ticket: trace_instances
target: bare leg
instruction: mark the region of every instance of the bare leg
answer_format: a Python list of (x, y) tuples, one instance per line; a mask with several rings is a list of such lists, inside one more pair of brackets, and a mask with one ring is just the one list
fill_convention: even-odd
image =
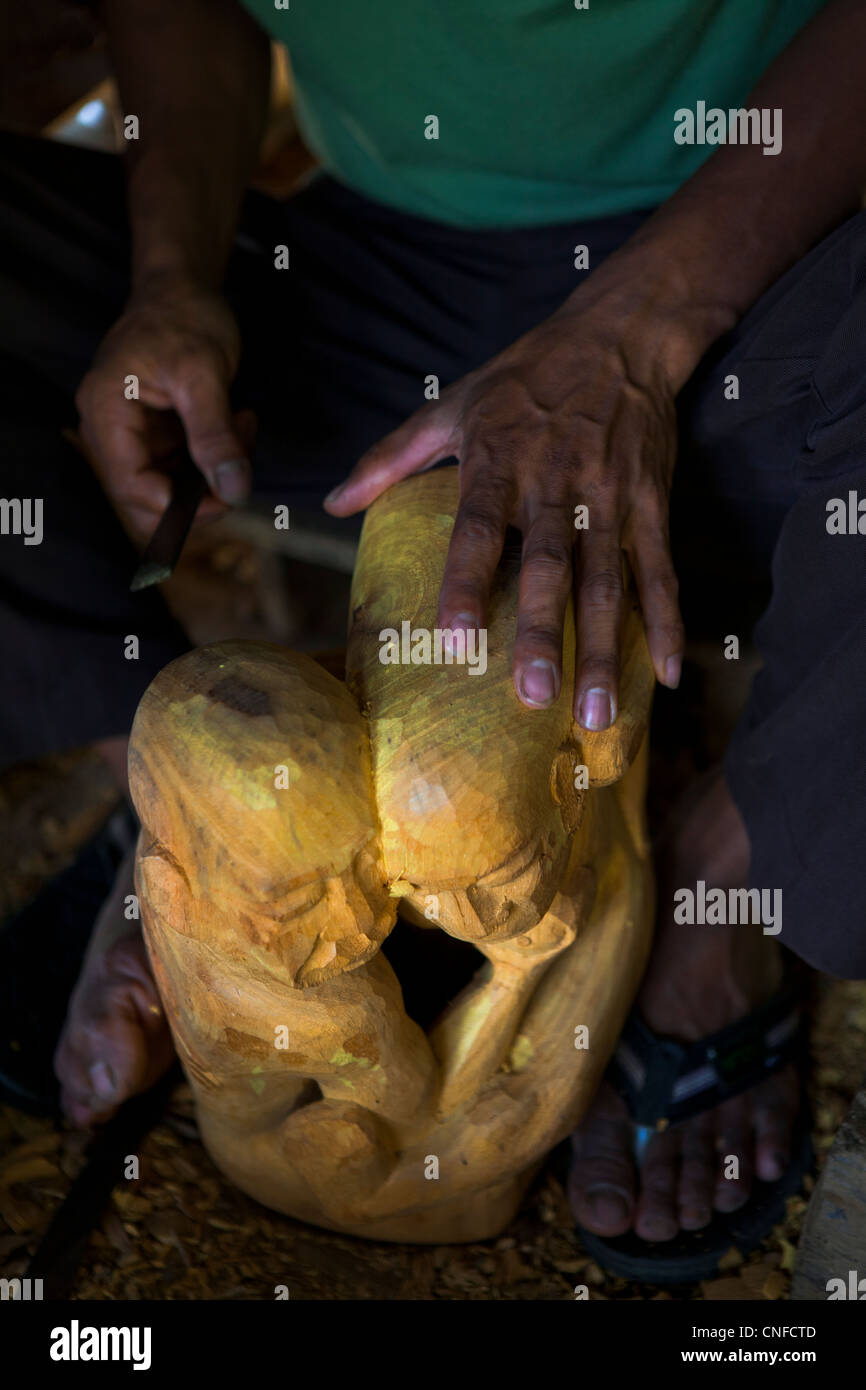
[[(150, 1087), (170, 1066), (174, 1051), (147, 956), (139, 917), (126, 917), (127, 899), (136, 893), (133, 882), (134, 852), (130, 852), (121, 866), (111, 893), (101, 909), (73, 995), (55, 1056), (55, 1070), (60, 1081), (62, 1106), (69, 1119), (82, 1126), (106, 1121), (126, 1098)], [(128, 739), (120, 737), (99, 744), (99, 751), (111, 767), (124, 794), (128, 796), (126, 769)]]
[[(790, 1066), (746, 1094), (653, 1138), (639, 1175), (632, 1160), (631, 1131), (624, 1104), (608, 1085), (602, 1087), (584, 1124), (573, 1136), (575, 1159), (569, 1192), (577, 1221), (602, 1236), (616, 1236), (632, 1228), (647, 1241), (672, 1239), (679, 1229), (699, 1229), (709, 1223), (713, 1210), (734, 1211), (748, 1200), (754, 1175), (771, 1182), (787, 1167), (791, 1132), (800, 1099), (796, 1070)], [(735, 1020), (774, 992), (782, 973), (778, 946), (757, 927), (681, 926), (672, 920), (673, 890), (701, 879), (717, 887), (740, 886), (748, 881), (749, 848), (746, 830), (720, 773), (706, 783), (671, 842), (659, 871), (659, 927), (653, 954), (638, 1000), (646, 1022), (657, 1032), (685, 1041), (697, 1039)], [(723, 1178), (721, 1157), (738, 1153), (741, 1177), (736, 1181)]]

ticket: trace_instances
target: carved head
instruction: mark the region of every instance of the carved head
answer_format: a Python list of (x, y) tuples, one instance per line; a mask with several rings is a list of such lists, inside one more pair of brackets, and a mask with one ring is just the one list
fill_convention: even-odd
[(245, 967), (286, 973), (296, 986), (315, 984), (371, 958), (396, 921), (396, 901), (388, 891), (371, 795), (369, 747), (363, 723), (348, 690), (313, 661), (267, 644), (238, 642), (203, 648), (169, 664), (152, 684), (139, 706), (131, 740), (129, 785), (145, 833), (138, 867), (155, 911), (164, 900), (175, 931), (209, 913), (213, 930), (237, 954), (242, 941)]

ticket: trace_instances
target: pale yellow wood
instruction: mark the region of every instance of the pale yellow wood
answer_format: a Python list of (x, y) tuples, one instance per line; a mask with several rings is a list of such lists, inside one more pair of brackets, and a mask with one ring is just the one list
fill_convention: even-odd
[[(640, 623), (627, 624), (621, 713), (614, 730), (588, 738), (572, 726), (567, 697), (549, 711), (527, 711), (515, 697), (509, 670), (516, 600), (516, 562), (504, 561), (493, 597), (484, 675), (456, 665), (382, 665), (380, 632), (390, 627), (431, 628), (457, 496), (456, 470), (439, 470), (392, 488), (367, 514), (355, 578), (346, 686), (305, 657), (262, 644), (228, 643), (194, 652), (162, 671), (142, 701), (132, 739), (131, 783), (142, 823), (137, 879), (148, 948), (184, 1067), (195, 1092), (203, 1138), (217, 1164), (239, 1186), (268, 1205), (318, 1224), (376, 1238), (435, 1242), (486, 1238), (508, 1224), (539, 1161), (578, 1122), (594, 1092), (644, 968), (651, 935), (653, 891), (643, 818), (651, 672)], [(393, 927), (400, 911), (475, 944), (480, 970), (426, 1035), (404, 1010), (399, 980), (378, 947)], [(575, 791), (574, 770), (583, 761), (590, 770), (590, 789)], [(274, 786), (276, 767), (289, 767), (288, 786)], [(566, 642), (566, 690), (573, 661), (573, 637)]]

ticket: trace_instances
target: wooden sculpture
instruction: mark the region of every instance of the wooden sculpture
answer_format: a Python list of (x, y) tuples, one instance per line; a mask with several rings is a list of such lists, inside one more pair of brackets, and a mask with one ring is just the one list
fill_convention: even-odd
[[(612, 730), (591, 735), (573, 725), (567, 692), (548, 710), (525, 709), (514, 693), (511, 670), (519, 555), (502, 558), (488, 618), (486, 668), (455, 663), (399, 664), (410, 631), (422, 656), (431, 632), (458, 492), (456, 468), (407, 479), (377, 501), (366, 516), (353, 584), (346, 684), (308, 657), (262, 643), (229, 642), (197, 650), (165, 667), (141, 701), (130, 747), (130, 781), (142, 826), (136, 877), (148, 949), (181, 1060), (195, 1094), (202, 1137), (215, 1162), (232, 1181), (264, 1204), (319, 1225), (377, 1239), (441, 1242), (486, 1239), (509, 1223), (542, 1157), (579, 1122), (603, 1072), (645, 965), (651, 936), (653, 892), (644, 826), (646, 733), (653, 678), (639, 613), (632, 604), (625, 619), (620, 713)], [(430, 941), (440, 929), (475, 946), (480, 968), (426, 1034), (406, 1013), (399, 980), (380, 947), (395, 928)], [(568, 622), (563, 690), (569, 692), (574, 655)]]

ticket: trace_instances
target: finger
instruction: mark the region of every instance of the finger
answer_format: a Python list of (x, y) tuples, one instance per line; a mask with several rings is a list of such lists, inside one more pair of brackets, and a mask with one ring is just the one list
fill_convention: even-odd
[(454, 428), (451, 408), (441, 405), (424, 407), (365, 452), (345, 481), (329, 493), (323, 504), (333, 515), (346, 516), (365, 508), (389, 486), (407, 476), (426, 469), (455, 451)]
[(685, 640), (685, 633), (678, 600), (678, 583), (672, 562), (666, 529), (656, 529), (643, 518), (636, 533), (634, 545), (629, 547), (629, 555), (641, 603), (648, 646), (658, 681), (672, 689), (679, 684)]
[(529, 707), (545, 707), (553, 703), (560, 693), (562, 674), (562, 637), (567, 601), (573, 585), (572, 519), (563, 505), (543, 504), (528, 523), (523, 544), (514, 655), (514, 679), (519, 698)]
[(575, 611), (577, 630), (574, 707), (576, 721), (584, 728), (594, 731), (608, 728), (616, 719), (619, 666), (619, 640), (623, 595), (622, 559), (618, 529), (611, 523), (596, 516), (582, 537), (576, 554), (577, 594)]
[(483, 626), (491, 584), (501, 553), (508, 519), (508, 507), (506, 489), (493, 473), (486, 470), (484, 456), (477, 447), (467, 455), (460, 500), (450, 541), (439, 599), (437, 626), (448, 631), (475, 629)]
[(183, 423), (190, 455), (206, 479), (212, 492), (226, 504), (233, 505), (245, 499), (249, 493), (251, 477), (250, 466), (232, 418), (227, 384), (216, 369), (203, 362), (181, 372), (172, 386), (173, 404)]
[(154, 468), (145, 437), (144, 409), (136, 402), (125, 402), (118, 408), (114, 402), (102, 407), (99, 397), (94, 397), (81, 418), (80, 432), (89, 460), (107, 495), (133, 538), (140, 542), (148, 538), (170, 500), (170, 483), (164, 472)]

